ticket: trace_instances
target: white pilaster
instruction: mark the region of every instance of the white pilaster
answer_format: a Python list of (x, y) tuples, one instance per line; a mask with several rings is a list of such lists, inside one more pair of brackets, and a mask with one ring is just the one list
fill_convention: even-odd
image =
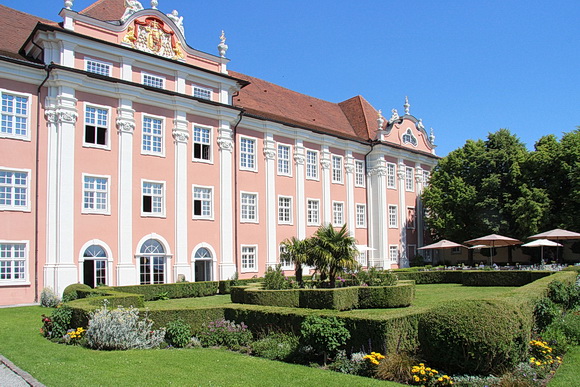
[(116, 124), (119, 142), (118, 165), (118, 246), (117, 282), (117, 286), (138, 284), (136, 266), (134, 262), (133, 239), (133, 214), (132, 210), (133, 206), (133, 136), (135, 127), (134, 112), (132, 108), (132, 101), (128, 99), (120, 99), (117, 114)]
[(233, 139), (233, 132), (228, 121), (224, 120), (220, 120), (220, 126), (218, 130), (218, 138), (220, 166), (220, 220), (221, 224), (220, 231), (220, 250), (219, 271), (221, 280), (232, 279), (237, 270), (234, 261), (235, 252), (234, 241), (234, 202), (233, 198), (235, 188), (233, 182), (233, 148), (234, 144)]
[(277, 222), (277, 204), (275, 180), (276, 176), (276, 144), (271, 133), (264, 133), (264, 147), (263, 151), (266, 167), (266, 215), (267, 249), (267, 256), (266, 267), (274, 267), (277, 262), (277, 254), (278, 250), (276, 238)]
[(303, 141), (297, 138), (295, 141), (294, 155), (294, 159), (296, 167), (296, 228), (297, 238), (301, 240), (306, 239), (306, 220), (305, 187), (305, 149), (303, 145)]
[(387, 183), (386, 179), (387, 173), (386, 163), (382, 155), (376, 154), (371, 154), (367, 160), (369, 167), (369, 171), (367, 177), (367, 195), (369, 208), (367, 209), (369, 229), (369, 240), (371, 249), (370, 265), (386, 268), (390, 268), (388, 230), (388, 218)]
[(186, 75), (184, 72), (179, 71), (177, 72), (176, 81), (176, 92), (183, 94), (187, 93), (186, 92), (186, 83), (185, 79)]
[(46, 262), (44, 268), (44, 282), (45, 286), (55, 288), (56, 280), (57, 246), (57, 207), (58, 187), (57, 183), (58, 179), (57, 167), (58, 163), (58, 129), (56, 107), (57, 102), (55, 97), (57, 92), (56, 88), (49, 88), (45, 104), (45, 111), (48, 135), (47, 166), (46, 174), (47, 178), (47, 200), (46, 237)]
[(409, 267), (409, 257), (407, 257), (407, 235), (406, 224), (407, 214), (405, 194), (406, 194), (405, 180), (406, 174), (406, 166), (403, 159), (399, 159), (398, 162), (398, 172), (397, 170), (399, 197), (399, 231), (400, 235), (399, 256), (399, 266), (403, 268), (405, 267)]
[(179, 274), (183, 275), (187, 281), (193, 281), (191, 269), (188, 263), (188, 218), (190, 214), (188, 211), (188, 195), (190, 191), (187, 178), (188, 156), (188, 150), (187, 145), (189, 137), (188, 123), (185, 112), (179, 111), (175, 111), (174, 127), (172, 133), (174, 139), (175, 149), (175, 236), (174, 279), (179, 278)]
[(415, 172), (415, 182), (417, 198), (416, 202), (415, 215), (415, 223), (417, 239), (417, 247), (422, 247), (424, 244), (424, 230), (423, 207), (422, 198), (421, 198), (424, 186), (423, 170), (420, 163), (416, 163)]
[(126, 81), (132, 81), (133, 79), (133, 74), (132, 65), (134, 61), (135, 60), (126, 57), (122, 57), (121, 60), (121, 78)]
[(347, 225), (350, 235), (353, 236), (355, 235), (355, 225), (356, 217), (355, 213), (354, 192), (354, 173), (355, 171), (354, 158), (351, 151), (347, 149), (345, 160), (346, 181), (347, 195)]
[(330, 173), (331, 161), (331, 156), (328, 145), (323, 145), (322, 147), (321, 156), (322, 178), (323, 214), (322, 219), (324, 224), (331, 224), (332, 220), (331, 201), (331, 195), (330, 191), (331, 177)]
[(62, 46), (60, 62), (63, 66), (71, 67), (75, 67), (75, 63), (74, 62), (75, 58), (74, 55), (76, 44), (75, 44), (68, 42), (61, 42)]

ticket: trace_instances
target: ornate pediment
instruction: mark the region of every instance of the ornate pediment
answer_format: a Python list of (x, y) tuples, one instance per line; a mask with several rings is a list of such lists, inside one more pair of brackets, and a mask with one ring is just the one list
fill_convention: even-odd
[(181, 43), (175, 33), (170, 29), (166, 27), (163, 21), (155, 17), (148, 17), (143, 20), (137, 19), (130, 24), (124, 37), (122, 43), (138, 50), (177, 60), (184, 60), (184, 55)]

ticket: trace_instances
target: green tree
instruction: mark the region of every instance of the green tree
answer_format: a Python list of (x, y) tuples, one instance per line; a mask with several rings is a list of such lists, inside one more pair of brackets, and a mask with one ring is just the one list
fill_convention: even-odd
[(358, 252), (356, 248), (356, 240), (349, 235), (345, 224), (337, 232), (332, 225), (328, 224), (319, 228), (312, 239), (310, 251), (312, 262), (323, 278), (328, 278), (330, 282), (330, 286), (334, 288), (336, 284), (336, 279), (337, 275), (346, 270), (355, 270), (358, 266), (356, 259)]
[(303, 283), (302, 276), (303, 266), (310, 264), (309, 252), (310, 244), (310, 240), (308, 239), (301, 240), (293, 236), (291, 239), (287, 239), (282, 242), (283, 250), (280, 256), (281, 260), (292, 262), (295, 266), (295, 272), (296, 280), (300, 285)]

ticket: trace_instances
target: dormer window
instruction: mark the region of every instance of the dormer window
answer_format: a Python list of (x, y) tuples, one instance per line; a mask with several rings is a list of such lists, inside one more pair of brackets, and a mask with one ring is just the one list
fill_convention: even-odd
[(410, 144), (414, 146), (417, 146), (417, 142), (418, 143), (416, 138), (412, 133), (411, 129), (407, 129), (406, 133), (402, 136), (403, 143)]
[(148, 86), (163, 89), (164, 87), (165, 79), (161, 77), (149, 74), (143, 73), (142, 76), (142, 84)]

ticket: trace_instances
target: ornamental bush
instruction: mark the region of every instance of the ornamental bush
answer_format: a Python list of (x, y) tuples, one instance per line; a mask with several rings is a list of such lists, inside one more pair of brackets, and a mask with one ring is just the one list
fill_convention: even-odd
[(344, 322), (334, 317), (322, 317), (313, 315), (306, 318), (301, 325), (301, 331), (303, 343), (311, 347), (320, 354), (324, 355), (325, 364), (328, 355), (333, 355), (342, 347), (343, 347), (350, 338), (350, 333), (346, 327)]
[(76, 283), (78, 284), (73, 284), (69, 285), (64, 289), (62, 298), (63, 302), (67, 302), (78, 299), (79, 297), (78, 290), (82, 290), (87, 291), (91, 290), (91, 287), (85, 284), (84, 284)]
[(53, 291), (53, 289), (49, 287), (46, 287), (41, 291), (40, 304), (43, 307), (55, 308), (60, 302), (60, 299), (57, 294)]
[(62, 339), (67, 332), (70, 327), (72, 316), (72, 309), (64, 305), (62, 305), (53, 310), (52, 314), (48, 317), (42, 314), (43, 327), (41, 328), (41, 332), (43, 336), (49, 339)]
[(88, 328), (86, 334), (87, 346), (93, 349), (107, 350), (148, 349), (158, 347), (163, 341), (165, 334), (165, 330), (153, 330), (153, 321), (147, 318), (139, 319), (139, 309), (133, 307), (127, 308), (120, 307), (112, 310), (107, 307), (108, 302), (104, 302), (104, 306), (90, 313)]
[(239, 324), (225, 319), (220, 319), (204, 324), (200, 332), (198, 332), (197, 336), (203, 347), (224, 346), (231, 349), (239, 349), (240, 347), (249, 345), (253, 337), (251, 332), (243, 322)]
[(256, 356), (263, 357), (270, 360), (292, 361), (299, 349), (299, 341), (298, 337), (292, 334), (278, 333), (270, 334), (252, 343), (251, 346), (252, 351)]
[(537, 301), (535, 306), (534, 311), (535, 324), (538, 331), (544, 331), (557, 317), (561, 315), (561, 310), (549, 297), (544, 297)]
[(190, 326), (181, 319), (177, 319), (177, 320), (169, 322), (167, 325), (165, 338), (168, 344), (175, 347), (180, 348), (184, 347), (189, 344), (192, 335)]
[(532, 314), (526, 303), (511, 303), (505, 300), (490, 301), (468, 300), (443, 305), (421, 316), (419, 322), (419, 334), (420, 350), (428, 362), (453, 373), (468, 374), (488, 374), (512, 367), (525, 360), (532, 330)]

